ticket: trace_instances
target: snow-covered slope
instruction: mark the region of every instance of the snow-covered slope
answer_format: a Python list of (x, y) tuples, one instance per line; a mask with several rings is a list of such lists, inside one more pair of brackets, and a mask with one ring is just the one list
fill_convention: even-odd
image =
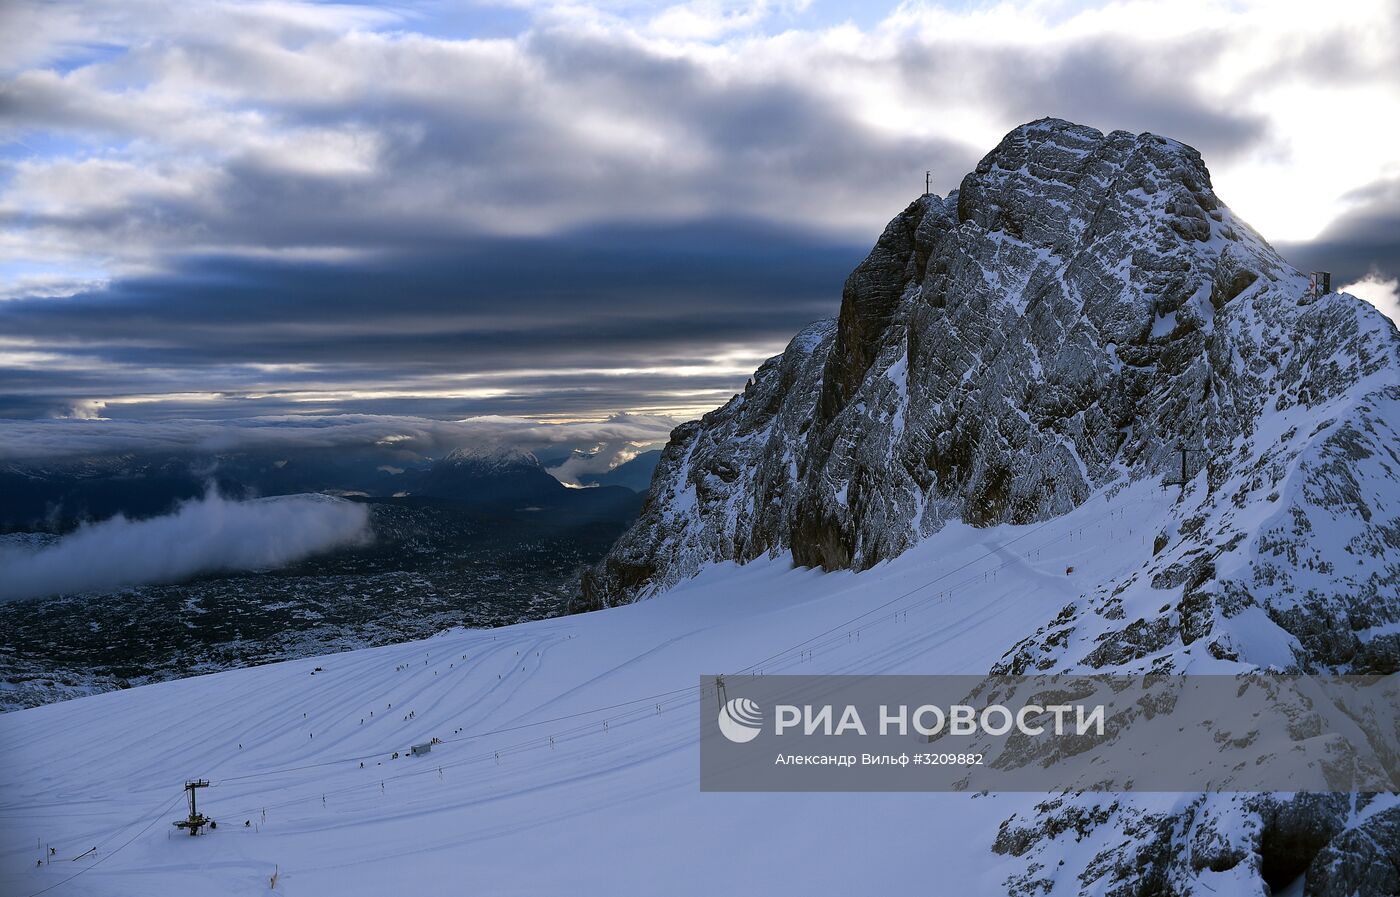
[[(976, 672), (1000, 658), (1008, 633), (1049, 621), (1083, 584), (1125, 574), (1150, 554), (1150, 534), (1138, 521), (1161, 512), (1171, 497), (1147, 486), (1040, 527), (978, 529), (953, 524), (894, 562), (860, 575), (794, 569), (781, 560), (714, 567), (657, 601), (491, 631), (453, 631), (431, 640), (153, 685), (0, 716), (0, 893), (30, 894), (90, 867), (55, 894), (260, 894), (280, 868), (279, 892), (309, 894), (463, 893), (710, 894), (727, 885), (734, 893), (875, 892), (926, 884), (931, 866), (972, 892), (991, 890), (1019, 865), (988, 852), (1000, 819), (1033, 803), (1024, 796), (975, 798), (955, 795), (723, 795), (698, 792), (694, 692), (699, 674), (739, 670), (767, 657), (767, 672)], [(199, 799), (220, 828), (199, 840), (176, 834), (168, 822), (183, 813), (182, 781), (202, 775), (214, 783)], [(874, 609), (801, 660), (783, 649)], [(390, 760), (391, 753), (432, 737), (444, 739), (428, 758)], [(1105, 554), (1094, 546), (1119, 529), (1129, 534), (1132, 552)], [(36, 869), (36, 844), (57, 846), (56, 863)], [(96, 845), (95, 856), (67, 861)]]
[[(1051, 626), (1063, 608), (1103, 583), (1125, 580), (1152, 558), (1156, 522), (1169, 513), (1176, 496), (1145, 482), (1041, 524), (976, 528), (953, 522), (896, 559), (859, 574), (794, 568), (783, 559), (713, 566), (654, 601), (490, 631), (453, 631), (429, 640), (159, 684), (0, 715), (0, 893), (29, 895), (82, 872), (53, 894), (261, 894), (279, 870), (278, 893), (357, 895), (416, 893), (558, 894), (881, 893), (927, 889), (932, 879), (960, 893), (1000, 893), (1030, 866), (1014, 852), (1023, 821), (1037, 818), (1037, 795), (883, 794), (711, 794), (697, 789), (696, 677), (712, 672), (977, 673), (1002, 660), (1009, 634)], [(1122, 849), (1122, 833), (1081, 825), (1032, 838), (1055, 894), (1078, 893), (1080, 874), (1101, 851)], [(1259, 894), (1260, 845), (1276, 824), (1243, 810), (1230, 834), (1243, 849), (1235, 863), (1180, 864), (1186, 876), (1223, 894)], [(199, 776), (212, 780), (199, 805), (219, 822), (218, 830), (192, 840), (169, 826), (184, 811), (181, 782)], [(1193, 805), (1193, 796), (1137, 795), (1128, 802), (1141, 813), (1173, 814)], [(434, 736), (443, 740), (426, 758), (390, 757)], [(1210, 671), (1234, 667), (1203, 652), (1192, 655), (1191, 670)], [(1353, 823), (1382, 817), (1390, 799), (1354, 813)], [(1101, 863), (1093, 885), (1112, 882), (1113, 866)], [(50, 843), (58, 852), (52, 865), (35, 867)]]

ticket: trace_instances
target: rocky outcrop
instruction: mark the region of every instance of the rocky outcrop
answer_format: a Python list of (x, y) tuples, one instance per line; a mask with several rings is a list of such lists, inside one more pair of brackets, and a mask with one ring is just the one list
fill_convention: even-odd
[(1198, 152), (1158, 135), (1100, 131), (1045, 119), (1014, 130), (947, 197), (922, 196), (896, 217), (845, 285), (839, 316), (805, 330), (782, 356), (769, 360), (730, 404), (674, 431), (639, 522), (586, 580), (583, 605), (593, 607), (631, 601), (692, 575), (706, 563), (790, 552), (796, 564), (861, 569), (896, 555), (952, 518), (979, 525), (1028, 522), (1068, 511), (1097, 490), (1135, 478), (1179, 476), (1179, 443), (1206, 450), (1187, 454), (1188, 479), (1207, 468), (1207, 488), (1218, 488), (1235, 458), (1268, 448), (1258, 432), (1262, 416), (1281, 407), (1314, 406), (1350, 397), (1360, 380), (1397, 369), (1394, 330), (1378, 314), (1350, 296), (1305, 299), (1306, 281), (1216, 198)]
[(1308, 897), (1350, 897), (1354, 895), (1387, 895), (1400, 894), (1400, 806), (1375, 814), (1331, 839), (1327, 845), (1315, 855), (1307, 871), (1304, 894)]
[(810, 326), (793, 339), (784, 353), (767, 361), (754, 375), (744, 392), (720, 409), (677, 428), (663, 452), (638, 521), (605, 559), (584, 577), (581, 598), (574, 609), (591, 609), (626, 600), (694, 573), (707, 563), (721, 559), (751, 560), (767, 552), (788, 549), (799, 490), (797, 451), (811, 426), (823, 369), (836, 330), (830, 321)]

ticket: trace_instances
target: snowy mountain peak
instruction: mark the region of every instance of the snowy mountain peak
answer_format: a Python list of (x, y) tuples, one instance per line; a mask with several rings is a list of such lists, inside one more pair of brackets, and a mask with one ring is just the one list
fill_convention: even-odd
[(480, 468), (483, 472), (487, 472), (517, 468), (530, 468), (543, 469), (538, 459), (533, 453), (512, 446), (485, 443), (452, 449), (442, 460), (441, 464), (459, 467), (468, 466)]
[(478, 504), (505, 504), (523, 506), (555, 497), (566, 488), (547, 472), (533, 453), (509, 446), (487, 444), (455, 449), (432, 466), (422, 485), (423, 494)]
[[(862, 569), (895, 556), (955, 518), (976, 525), (1029, 522), (1065, 513), (1098, 492), (1141, 479), (1181, 479), (1181, 446), (1186, 446), (1186, 477), (1213, 494), (1258, 458), (1275, 415), (1290, 407), (1355, 412), (1363, 395), (1395, 383), (1400, 347), (1393, 325), (1350, 295), (1309, 296), (1304, 278), (1216, 198), (1201, 156), (1189, 146), (1156, 135), (1101, 131), (1046, 118), (1015, 129), (947, 197), (922, 196), (895, 217), (845, 284), (838, 318), (811, 326), (760, 368), (745, 391), (722, 408), (673, 431), (641, 519), (584, 582), (584, 607), (624, 602), (686, 578), (708, 563), (788, 553), (801, 565)], [(1294, 457), (1321, 434), (1296, 427), (1287, 450)]]

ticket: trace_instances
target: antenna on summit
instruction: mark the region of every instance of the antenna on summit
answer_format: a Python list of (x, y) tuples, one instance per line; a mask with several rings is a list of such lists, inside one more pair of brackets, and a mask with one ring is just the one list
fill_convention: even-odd
[(926, 172), (926, 183), (925, 196), (928, 196), (931, 192), (931, 169)]

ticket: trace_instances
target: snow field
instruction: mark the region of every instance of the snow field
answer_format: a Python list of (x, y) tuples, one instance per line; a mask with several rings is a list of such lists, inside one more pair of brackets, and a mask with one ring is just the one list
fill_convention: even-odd
[[(992, 893), (1018, 862), (989, 852), (999, 821), (1043, 798), (1033, 795), (887, 794), (701, 794), (695, 717), (699, 675), (714, 673), (985, 673), (1017, 637), (1053, 618), (1067, 601), (1142, 564), (1172, 494), (1147, 483), (1040, 525), (981, 529), (953, 524), (903, 555), (862, 574), (793, 569), (785, 559), (714, 566), (656, 599), (590, 614), (484, 631), (451, 631), (428, 640), (196, 677), (0, 715), (0, 893), (9, 894), (135, 895), (265, 893), (276, 869), (280, 894), (468, 893), (549, 894), (878, 893), (943, 883), (967, 893)], [(199, 776), (214, 783), (199, 793), (200, 809), (220, 822), (218, 830), (190, 839), (169, 825), (186, 812), (181, 783)], [(441, 738), (428, 757), (405, 758), (409, 745)], [(54, 863), (36, 868), (45, 844), (59, 848)]]

